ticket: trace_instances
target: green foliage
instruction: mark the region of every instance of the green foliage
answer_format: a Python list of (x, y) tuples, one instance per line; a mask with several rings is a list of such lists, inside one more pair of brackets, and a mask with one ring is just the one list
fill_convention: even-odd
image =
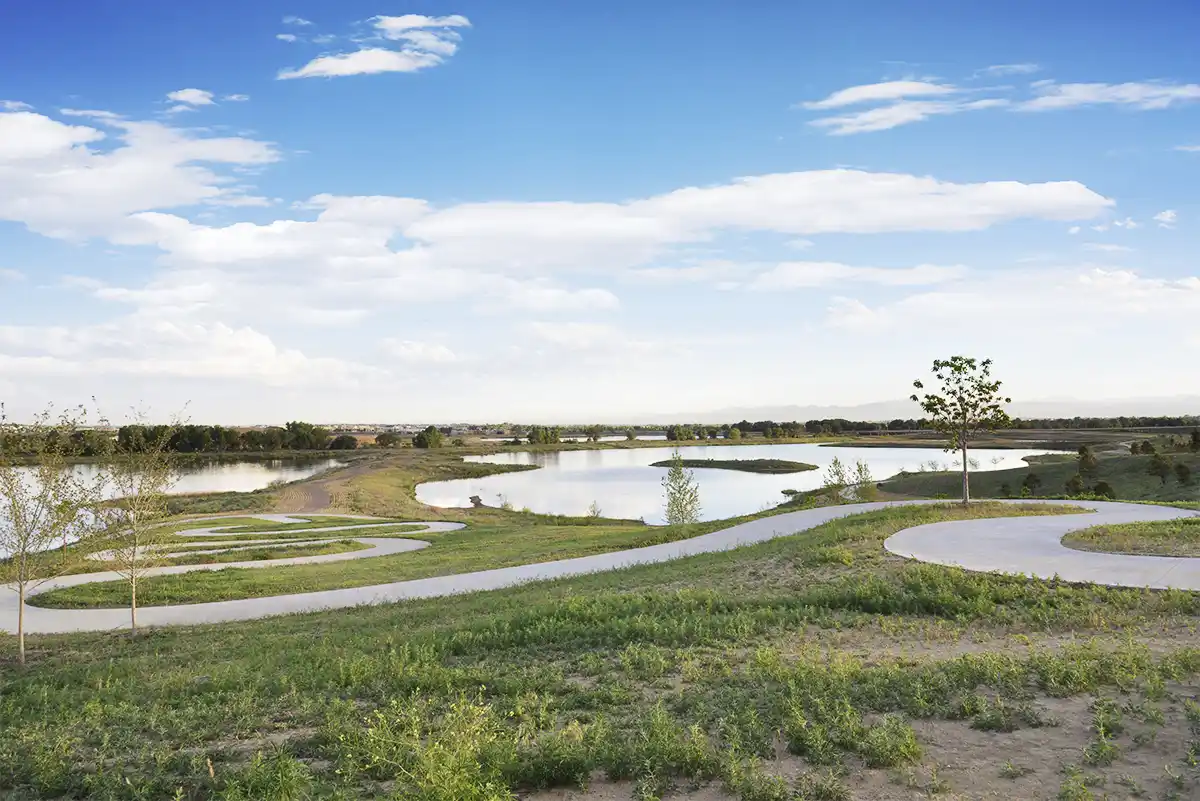
[(1175, 475), (1178, 481), (1181, 485), (1188, 486), (1192, 484), (1192, 470), (1185, 462), (1177, 462), (1174, 466)]
[(1081, 446), (1078, 451), (1078, 455), (1079, 473), (1086, 475), (1091, 475), (1097, 467), (1099, 462), (1091, 447), (1085, 444)]
[(1076, 474), (1067, 481), (1064, 488), (1067, 495), (1071, 496), (1075, 496), (1083, 494), (1086, 488), (1082, 475)]
[(1105, 481), (1098, 481), (1092, 489), (1092, 492), (1097, 495), (1111, 499), (1116, 499), (1116, 493), (1109, 483)]
[(699, 521), (700, 509), (699, 489), (691, 470), (685, 467), (682, 457), (675, 451), (671, 460), (671, 465), (662, 481), (665, 497), (665, 518), (668, 525), (689, 525)]
[[(1150, 459), (1147, 467), (1147, 471), (1149, 475), (1159, 478), (1164, 486), (1172, 474), (1173, 470), (1171, 459), (1154, 452)], [(1146, 453), (1145, 446), (1143, 446), (1142, 453)]]
[[(948, 438), (948, 449), (962, 452), (962, 501), (965, 505), (969, 500), (968, 470), (969, 464), (967, 452), (972, 440), (981, 433), (1011, 426), (1013, 422), (1002, 406), (1012, 401), (999, 393), (1002, 382), (991, 379), (991, 359), (980, 362), (971, 357), (953, 356), (948, 360), (934, 360), (932, 371), (939, 386), (938, 391), (912, 395), (911, 399), (920, 404), (931, 426)], [(925, 390), (924, 382), (918, 380), (912, 385), (918, 390)]]
[(390, 448), (395, 447), (400, 444), (401, 440), (400, 435), (394, 432), (385, 432), (378, 434), (375, 438), (375, 444), (379, 447)]
[(442, 447), (443, 443), (443, 434), (437, 427), (430, 425), (413, 437), (412, 441), (414, 448), (429, 449), (434, 449)]
[(561, 440), (561, 428), (556, 426), (552, 427), (544, 426), (531, 426), (528, 433), (527, 437), (529, 444), (558, 444)]
[(342, 434), (333, 438), (327, 447), (331, 450), (354, 450), (358, 448), (358, 440), (355, 436), (348, 434)]

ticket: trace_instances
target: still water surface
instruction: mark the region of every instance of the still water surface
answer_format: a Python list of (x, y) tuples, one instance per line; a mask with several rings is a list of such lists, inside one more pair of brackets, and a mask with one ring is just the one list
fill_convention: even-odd
[[(640, 448), (551, 452), (512, 452), (464, 458), (473, 462), (538, 465), (541, 469), (472, 479), (462, 479), (420, 484), (415, 491), (420, 502), (439, 507), (470, 506), (469, 496), (478, 495), (486, 505), (497, 506), (506, 500), (518, 509), (527, 508), (537, 513), (584, 515), (594, 500), (606, 517), (644, 519), (649, 523), (661, 523), (664, 502), (661, 484), (666, 468), (649, 467), (651, 463), (671, 458), (670, 448)], [(783, 489), (808, 490), (822, 486), (822, 473), (836, 455), (851, 469), (860, 458), (867, 463), (876, 481), (905, 470), (914, 471), (934, 460), (940, 469), (955, 469), (954, 456), (936, 448), (882, 448), (824, 447), (813, 444), (778, 444), (770, 445), (679, 447), (679, 452), (684, 459), (780, 459), (818, 465), (818, 470), (782, 475), (757, 474), (715, 469), (695, 469), (694, 474), (699, 486), (703, 520), (722, 519), (774, 507), (784, 500)], [(1050, 451), (981, 449), (970, 452), (980, 471), (1024, 467), (1023, 457)]]
[[(336, 459), (288, 459), (233, 461), (207, 461), (185, 462), (179, 466), (175, 482), (170, 490), (170, 494), (181, 494), (223, 492), (250, 492), (262, 489), (277, 481), (290, 482), (309, 477), (341, 465)], [(82, 477), (90, 481), (95, 480), (103, 468), (93, 464), (80, 464), (71, 468)]]

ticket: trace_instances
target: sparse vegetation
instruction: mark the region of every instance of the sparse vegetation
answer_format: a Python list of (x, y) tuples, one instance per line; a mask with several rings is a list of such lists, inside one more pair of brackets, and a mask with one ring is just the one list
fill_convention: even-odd
[[(685, 468), (702, 469), (720, 469), (769, 474), (783, 474), (803, 472), (818, 469), (817, 466), (805, 463), (778, 459), (747, 459), (741, 460), (735, 459), (727, 460), (705, 459), (681, 459), (682, 464)], [(650, 464), (655, 467), (672, 467), (675, 460), (664, 460)]]

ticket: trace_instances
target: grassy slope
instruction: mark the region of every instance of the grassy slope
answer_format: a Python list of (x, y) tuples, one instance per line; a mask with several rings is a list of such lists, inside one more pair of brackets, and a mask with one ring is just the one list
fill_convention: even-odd
[[(818, 469), (815, 465), (799, 462), (777, 459), (718, 460), (714, 459), (682, 459), (683, 467), (705, 469), (722, 469), (765, 474), (786, 474), (802, 472)], [(668, 467), (672, 466), (672, 461), (666, 460), (650, 464), (655, 467)]]
[(1200, 556), (1200, 517), (1152, 523), (1139, 523), (1110, 526), (1100, 526), (1069, 534), (1062, 540), (1065, 545), (1082, 550), (1135, 554), (1153, 554), (1171, 556)]
[(317, 543), (300, 543), (277, 547), (265, 547), (215, 553), (188, 555), (170, 559), (166, 563), (175, 565), (204, 564), (278, 559), (358, 551), (370, 547), (352, 540), (346, 539)]
[[(1123, 455), (1102, 458), (1094, 475), (1085, 480), (1089, 486), (1100, 480), (1107, 481), (1114, 489), (1118, 500), (1200, 501), (1200, 478), (1189, 485), (1182, 485), (1172, 476), (1165, 484), (1146, 472), (1152, 457)], [(1031, 472), (1036, 473), (1042, 481), (1039, 495), (1061, 495), (1068, 479), (1077, 473), (1077, 461), (1045, 463), (1014, 469), (973, 473), (970, 480), (973, 495), (980, 497), (1001, 497), (1001, 485), (1007, 484), (1015, 495), (1019, 492), (1025, 476)], [(960, 493), (961, 474), (953, 472), (911, 473), (882, 482), (882, 488), (887, 492), (899, 495), (928, 497), (953, 496)], [(1171, 458), (1188, 464), (1195, 474), (1200, 475), (1200, 454), (1176, 454)]]
[[(934, 521), (1017, 511), (979, 505), (966, 512), (954, 507), (895, 509), (831, 523), (806, 534), (721, 554), (485, 594), (211, 627), (154, 631), (134, 641), (106, 634), (34, 638), (31, 668), (0, 663), (0, 793), (11, 799), (246, 799), (395, 797), (440, 801), (510, 798), (506, 789), (577, 785), (597, 769), (638, 782), (644, 797), (658, 797), (668, 784), (715, 779), (729, 799), (784, 801), (793, 783), (773, 776), (798, 773), (807, 797), (838, 798), (872, 793), (898, 774), (919, 796), (925, 787), (982, 796), (1007, 762), (1033, 773), (1000, 784), (1004, 797), (1051, 798), (1068, 782), (1135, 779), (1154, 797), (1192, 797), (1200, 785), (1184, 759), (1189, 714), (1178, 694), (1195, 692), (1200, 653), (1166, 641), (1148, 651), (1134, 641), (1196, 625), (1200, 595), (1060, 586), (902, 562), (882, 552), (882, 539), (901, 528)], [(1087, 759), (1093, 715), (1073, 696), (1117, 693), (1117, 683), (1130, 693), (1123, 727), (1110, 725), (1113, 764)], [(776, 762), (778, 742), (808, 761)], [(945, 747), (987, 736), (980, 753)], [(1138, 752), (1134, 737), (1161, 732), (1156, 744)], [(1076, 744), (1047, 754), (1046, 737)], [(826, 773), (829, 764), (845, 766), (849, 773)], [(1039, 729), (1053, 715), (1062, 725)], [(610, 797), (630, 797), (626, 784)], [(1086, 639), (1063, 645), (1062, 634)]]

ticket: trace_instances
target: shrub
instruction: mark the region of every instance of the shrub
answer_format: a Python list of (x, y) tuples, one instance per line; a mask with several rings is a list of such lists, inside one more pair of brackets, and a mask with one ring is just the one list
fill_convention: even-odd
[(1093, 494), (1112, 499), (1116, 499), (1115, 491), (1109, 483), (1105, 481), (1098, 481), (1092, 489)]
[(328, 447), (332, 450), (353, 450), (358, 448), (358, 439), (350, 434), (343, 434), (334, 438), (330, 443)]
[(443, 441), (443, 435), (441, 431), (434, 426), (431, 425), (412, 438), (413, 446), (417, 448), (430, 449), (438, 448), (442, 447)]

